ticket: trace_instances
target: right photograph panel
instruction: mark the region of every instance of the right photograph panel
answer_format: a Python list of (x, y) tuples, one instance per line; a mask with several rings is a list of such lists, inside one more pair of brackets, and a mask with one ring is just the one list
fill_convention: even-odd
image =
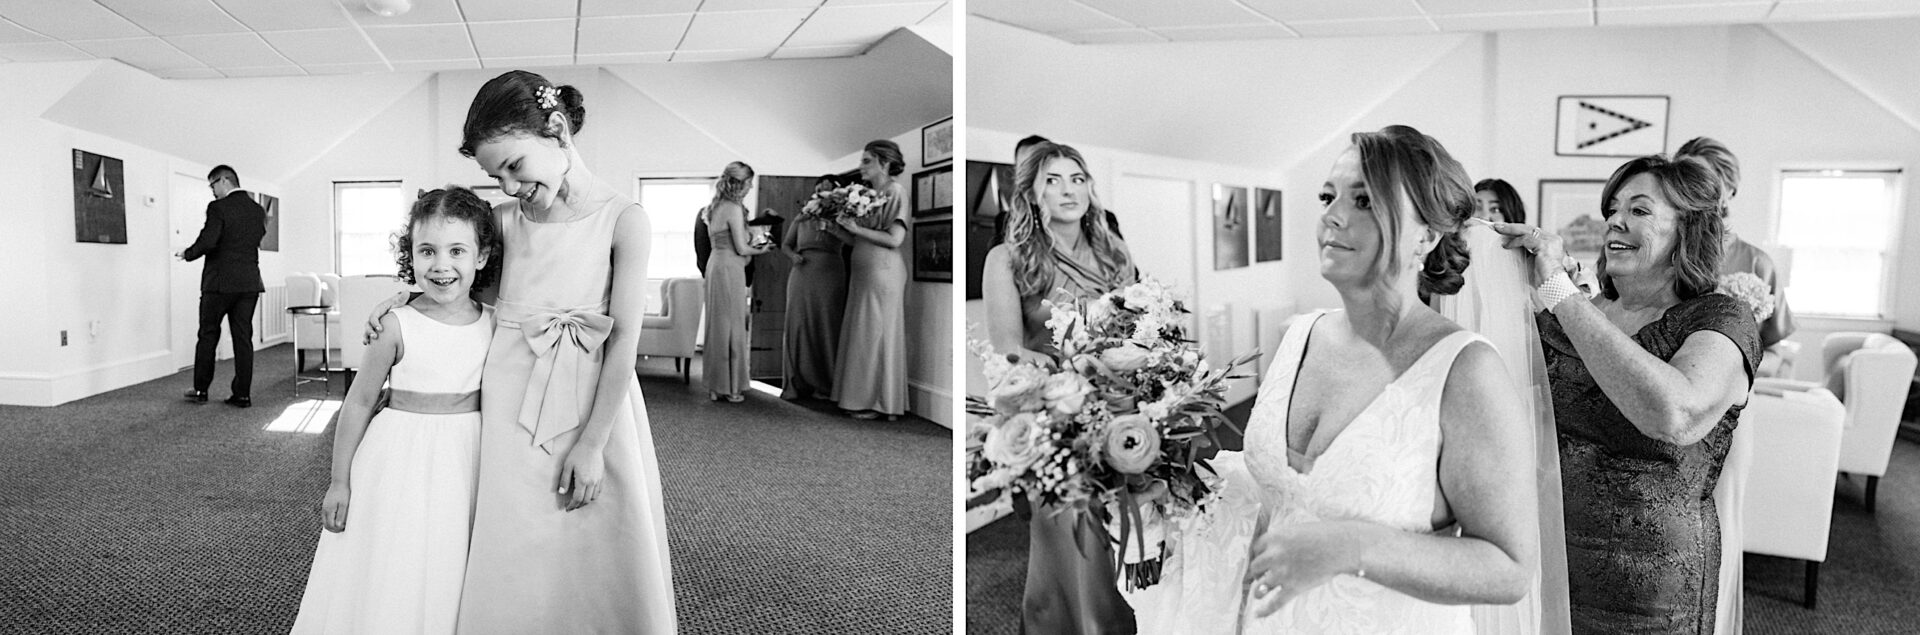
[(1918, 7), (1847, 1), (1693, 3), (1660, 1), (1288, 2), (1269, 0), (1019, 2), (968, 2), (963, 174), (955, 178), (966, 243), (966, 633), (1710, 633), (1902, 630), (1915, 616), (1901, 606), (1920, 586), (1898, 563), (1920, 560), (1920, 499), (1892, 494), (1920, 487), (1919, 376), (1920, 204), (1907, 194), (1920, 154)]

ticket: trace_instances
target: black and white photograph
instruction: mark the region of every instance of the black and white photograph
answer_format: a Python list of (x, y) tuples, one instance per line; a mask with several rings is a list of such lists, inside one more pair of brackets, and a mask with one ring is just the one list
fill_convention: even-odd
[[(965, 165), (1011, 165), (994, 242), (977, 265), (982, 297), (966, 301), (964, 504), (965, 633), (1026, 633), (1888, 633), (1913, 631), (1920, 580), (1920, 456), (1915, 351), (1920, 339), (1920, 206), (1910, 176), (1920, 164), (1920, 5), (1842, 0), (1691, 2), (1661, 0), (1283, 1), (974, 0), (965, 4)], [(969, 174), (969, 199), (990, 194)]]
[[(0, 4), (0, 124), (13, 134), (0, 159), (11, 173), (0, 375), (0, 633), (953, 633), (957, 621), (953, 555), (956, 418), (952, 239), (916, 242), (912, 177), (940, 164), (951, 199), (958, 3), (931, 1), (526, 2), (511, 0), (55, 0)], [(948, 269), (914, 276), (915, 262)]]

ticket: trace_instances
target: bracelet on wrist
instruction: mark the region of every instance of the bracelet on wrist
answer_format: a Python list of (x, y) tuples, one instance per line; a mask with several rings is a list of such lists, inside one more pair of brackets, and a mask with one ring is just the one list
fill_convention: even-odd
[(1560, 271), (1551, 275), (1535, 290), (1536, 298), (1545, 310), (1551, 312), (1563, 301), (1570, 297), (1581, 295), (1578, 287), (1574, 285), (1566, 272)]

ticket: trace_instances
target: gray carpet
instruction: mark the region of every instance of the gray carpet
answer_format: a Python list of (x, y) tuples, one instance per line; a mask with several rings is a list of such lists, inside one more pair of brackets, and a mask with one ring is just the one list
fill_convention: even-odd
[[(1879, 484), (1876, 512), (1869, 514), (1862, 504), (1864, 481), (1860, 478), (1838, 482), (1827, 561), (1821, 565), (1817, 609), (1802, 607), (1804, 562), (1749, 554), (1744, 558), (1745, 632), (1751, 635), (1774, 635), (1822, 633), (1873, 634), (1920, 633), (1920, 545), (1920, 445), (1905, 437), (1896, 442), (1888, 473)], [(974, 532), (966, 537), (966, 634), (1009, 635), (1019, 633), (1019, 614), (1025, 574), (1028, 529), (1024, 522), (1011, 515)]]
[[(283, 346), (260, 351), (252, 410), (219, 404), (231, 367), (221, 364), (212, 403), (197, 406), (179, 400), (190, 378), (184, 373), (53, 408), (0, 407), (0, 552), (0, 633), (285, 633), (296, 614), (318, 531), (315, 509), (328, 477), (331, 434), (268, 432), (261, 428), (290, 404), (291, 353)], [(680, 625), (683, 633), (944, 633), (953, 631), (949, 430), (916, 417), (892, 423), (857, 421), (834, 415), (826, 404), (795, 405), (755, 392), (744, 405), (709, 403), (699, 382), (683, 386), (667, 361), (645, 360), (640, 367), (662, 469)]]

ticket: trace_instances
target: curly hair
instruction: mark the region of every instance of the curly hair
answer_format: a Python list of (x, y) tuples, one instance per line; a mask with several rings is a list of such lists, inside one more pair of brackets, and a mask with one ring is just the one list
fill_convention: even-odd
[(1463, 222), (1471, 217), (1478, 203), (1464, 169), (1438, 141), (1409, 126), (1392, 125), (1375, 132), (1353, 133), (1352, 142), (1358, 150), (1365, 182), (1373, 203), (1372, 209), (1382, 233), (1383, 248), (1375, 267), (1377, 272), (1399, 271), (1401, 255), (1397, 247), (1402, 231), (1400, 206), (1410, 202), (1419, 221), (1442, 237), (1426, 256), (1419, 280), (1419, 291), (1423, 297), (1435, 294), (1452, 295), (1464, 284), (1463, 274), (1472, 261), (1467, 244), (1459, 232)]
[(583, 94), (573, 86), (555, 86), (543, 76), (526, 71), (514, 70), (495, 77), (480, 88), (470, 106), (463, 128), (463, 139), (459, 151), (463, 157), (474, 158), (478, 145), (505, 135), (523, 133), (559, 140), (561, 131), (550, 128), (548, 121), (551, 113), (558, 112), (565, 114), (568, 134), (579, 134), (583, 127), (586, 114)]
[(416, 273), (412, 263), (413, 236), (414, 228), (420, 223), (438, 217), (466, 221), (473, 225), (480, 253), (489, 259), (490, 266), (477, 269), (470, 291), (475, 291), (492, 286), (500, 277), (499, 259), (503, 252), (502, 237), (490, 205), (469, 189), (451, 185), (444, 189), (438, 189), (421, 194), (409, 210), (403, 230), (392, 235), (399, 277), (408, 284), (416, 284)]
[(1034, 297), (1050, 293), (1054, 286), (1053, 235), (1045, 228), (1048, 221), (1035, 192), (1040, 173), (1047, 163), (1057, 158), (1072, 160), (1087, 175), (1088, 205), (1080, 220), (1082, 238), (1088, 243), (1101, 267), (1111, 278), (1108, 283), (1116, 287), (1132, 282), (1133, 269), (1129, 254), (1105, 223), (1106, 213), (1097, 196), (1092, 175), (1082, 155), (1073, 147), (1044, 140), (1033, 146), (1016, 167), (1015, 174), (1016, 189), (1009, 218), (1006, 241), (1012, 248), (1012, 263), (1018, 292), (1021, 297)]
[[(750, 165), (742, 161), (732, 161), (725, 167), (714, 183), (714, 195), (708, 206), (709, 210), (717, 208), (722, 202), (730, 202), (741, 205), (744, 210), (744, 196), (749, 190), (756, 173)], [(739, 173), (736, 177), (736, 165)]]
[[(1675, 239), (1669, 255), (1669, 263), (1673, 270), (1673, 290), (1682, 301), (1716, 291), (1724, 230), (1724, 201), (1722, 194), (1725, 182), (1710, 162), (1697, 156), (1683, 156), (1673, 161), (1662, 155), (1650, 155), (1631, 160), (1618, 168), (1603, 187), (1601, 201), (1603, 217), (1610, 222), (1617, 211), (1610, 202), (1628, 180), (1643, 174), (1653, 177), (1660, 193), (1678, 214), (1675, 224)], [(1619, 293), (1607, 271), (1607, 259), (1604, 251), (1598, 260), (1596, 272), (1602, 292), (1607, 299), (1618, 299)]]

